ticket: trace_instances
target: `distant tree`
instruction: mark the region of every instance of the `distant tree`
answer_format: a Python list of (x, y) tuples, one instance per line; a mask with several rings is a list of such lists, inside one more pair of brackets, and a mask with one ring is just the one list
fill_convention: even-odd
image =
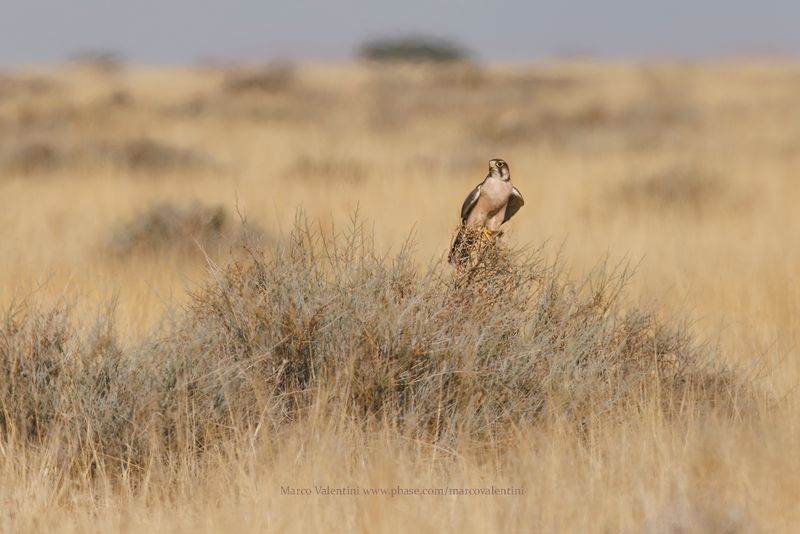
[(447, 62), (462, 61), (468, 59), (469, 55), (468, 51), (457, 43), (443, 38), (410, 35), (406, 36), (386, 38), (379, 38), (367, 41), (359, 47), (359, 56), (370, 61), (390, 62), (394, 61), (415, 62)]

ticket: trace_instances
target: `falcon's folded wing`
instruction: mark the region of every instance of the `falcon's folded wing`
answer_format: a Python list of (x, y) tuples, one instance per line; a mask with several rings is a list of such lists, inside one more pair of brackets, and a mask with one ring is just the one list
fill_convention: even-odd
[(478, 200), (480, 196), (481, 185), (478, 185), (465, 199), (461, 209), (461, 215), (462, 223), (466, 223), (470, 213), (474, 207)]
[(509, 220), (524, 204), (524, 200), (520, 192), (515, 188), (517, 187), (512, 187), (512, 193), (509, 198), (507, 206), (505, 212), (503, 223)]

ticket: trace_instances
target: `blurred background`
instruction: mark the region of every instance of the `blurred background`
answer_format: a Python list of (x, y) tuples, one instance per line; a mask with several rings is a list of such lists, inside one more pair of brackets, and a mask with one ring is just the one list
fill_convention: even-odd
[(705, 0), (698, 2), (678, 0), (667, 3), (644, 3), (631, 0), (613, 0), (606, 2), (486, 1), (448, 1), (370, 2), (366, 0), (273, 2), (242, 0), (223, 2), (181, 0), (128, 2), (34, 0), (27, 2), (13, 0), (4, 4), (0, 30), (0, 65), (56, 63), (76, 53), (101, 50), (115, 53), (133, 62), (151, 64), (186, 64), (202, 59), (233, 60), (257, 60), (274, 59), (348, 61), (363, 39), (409, 33), (433, 35), (457, 40), (481, 60), (534, 60), (556, 56), (712, 58), (721, 56), (788, 55), (800, 53), (800, 36), (796, 30), (800, 7), (794, 1), (776, 0), (756, 4), (742, 1)]

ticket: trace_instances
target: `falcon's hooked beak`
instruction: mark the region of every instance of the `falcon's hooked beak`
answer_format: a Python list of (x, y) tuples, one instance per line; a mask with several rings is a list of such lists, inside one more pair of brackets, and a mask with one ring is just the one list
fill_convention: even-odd
[(510, 174), (509, 169), (507, 164), (504, 160), (500, 159), (493, 159), (489, 161), (489, 175), (507, 181), (510, 179)]

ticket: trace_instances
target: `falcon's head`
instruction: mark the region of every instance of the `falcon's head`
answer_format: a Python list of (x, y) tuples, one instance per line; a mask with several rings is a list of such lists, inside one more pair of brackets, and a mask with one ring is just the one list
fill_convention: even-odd
[(508, 165), (504, 160), (500, 159), (491, 159), (489, 162), (489, 176), (507, 181), (510, 180), (510, 171)]

